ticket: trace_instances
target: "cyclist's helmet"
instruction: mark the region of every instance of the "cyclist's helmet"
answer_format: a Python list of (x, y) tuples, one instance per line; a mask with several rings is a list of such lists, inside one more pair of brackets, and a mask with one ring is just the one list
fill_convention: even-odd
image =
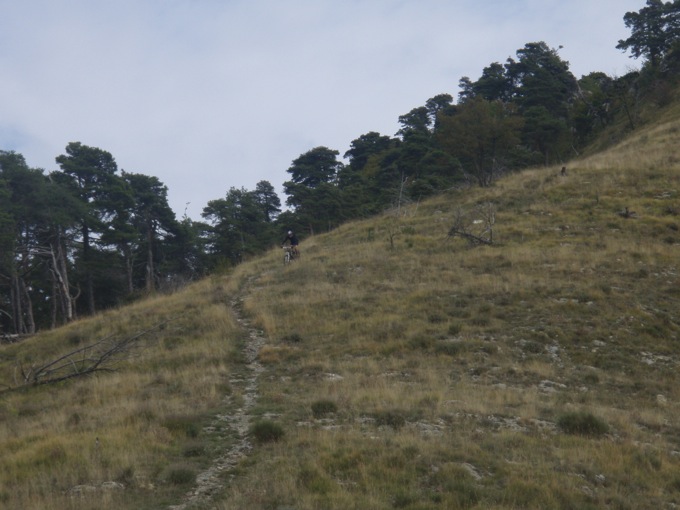
[(292, 231), (288, 231), (288, 235), (290, 236), (294, 234), (293, 233)]

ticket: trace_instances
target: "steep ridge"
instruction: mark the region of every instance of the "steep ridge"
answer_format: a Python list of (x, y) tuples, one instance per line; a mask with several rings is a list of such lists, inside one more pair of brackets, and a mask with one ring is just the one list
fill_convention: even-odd
[[(679, 262), (680, 160), (677, 156), (677, 121), (646, 128), (611, 152), (568, 164), (564, 176), (558, 168), (540, 168), (504, 177), (491, 188), (458, 190), (304, 241), (300, 263), (263, 277), (244, 302), (245, 310), (269, 337), (258, 358), (271, 376), (261, 387), (260, 407), (276, 415), (287, 432), (286, 440), (255, 450), (247, 475), (236, 480), (217, 508), (655, 508), (680, 504), (677, 494), (679, 393), (680, 273)], [(276, 253), (265, 259), (274, 266)]]

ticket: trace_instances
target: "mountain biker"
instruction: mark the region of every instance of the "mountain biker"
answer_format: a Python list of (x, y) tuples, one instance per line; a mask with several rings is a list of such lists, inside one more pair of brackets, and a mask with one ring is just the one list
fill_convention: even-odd
[(288, 230), (287, 234), (282, 243), (282, 247), (289, 243), (291, 250), (293, 256), (295, 257), (299, 256), (299, 248), (298, 250), (299, 241), (292, 230)]

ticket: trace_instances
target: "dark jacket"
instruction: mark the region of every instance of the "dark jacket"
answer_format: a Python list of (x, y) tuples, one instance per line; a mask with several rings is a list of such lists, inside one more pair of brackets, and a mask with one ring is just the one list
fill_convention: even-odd
[(286, 243), (286, 242), (290, 242), (291, 247), (292, 246), (296, 246), (300, 244), (296, 236), (294, 234), (292, 235), (287, 235), (284, 239), (282, 243), (282, 245)]

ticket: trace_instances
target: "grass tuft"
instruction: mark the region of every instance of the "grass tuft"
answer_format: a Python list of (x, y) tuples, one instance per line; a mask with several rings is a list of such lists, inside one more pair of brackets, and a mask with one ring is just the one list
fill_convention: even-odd
[(197, 473), (193, 466), (178, 464), (179, 465), (174, 465), (169, 468), (166, 476), (166, 480), (169, 484), (182, 486), (192, 484), (195, 482)]
[(571, 412), (560, 415), (557, 421), (557, 425), (559, 429), (566, 433), (571, 434), (589, 436), (601, 436), (609, 432), (609, 426), (603, 420), (588, 412)]
[(190, 438), (195, 438), (199, 436), (200, 432), (200, 426), (196, 423), (197, 417), (188, 415), (183, 416), (174, 415), (172, 416), (166, 417), (163, 423), (166, 428), (172, 433), (181, 435)]
[(376, 412), (374, 415), (376, 426), (388, 426), (398, 430), (406, 424), (407, 413), (402, 410), (393, 409)]
[(330, 414), (336, 413), (338, 409), (336, 402), (329, 400), (323, 399), (325, 400), (319, 400), (312, 403), (311, 408), (314, 418), (318, 419)]
[(302, 342), (302, 336), (298, 333), (293, 333), (286, 335), (281, 339), (285, 342), (297, 344)]
[(249, 433), (255, 440), (257, 442), (261, 444), (273, 442), (277, 442), (283, 438), (284, 434), (284, 428), (279, 424), (269, 420), (263, 420), (255, 423), (250, 427)]

